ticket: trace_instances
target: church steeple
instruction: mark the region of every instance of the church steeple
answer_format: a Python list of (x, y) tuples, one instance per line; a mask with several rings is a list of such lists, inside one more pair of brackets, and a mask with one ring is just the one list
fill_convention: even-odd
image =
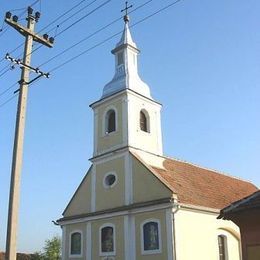
[(124, 17), (124, 28), (120, 40), (112, 51), (115, 57), (115, 73), (113, 78), (109, 83), (105, 85), (101, 99), (91, 105), (94, 112), (94, 120), (95, 124), (94, 131), (94, 157), (104, 156), (111, 152), (124, 148), (125, 149), (134, 148), (145, 152), (162, 155), (162, 140), (160, 115), (161, 105), (151, 98), (149, 86), (141, 80), (138, 74), (137, 57), (140, 52), (133, 40), (129, 28), (129, 18), (127, 14), (128, 7), (126, 3), (126, 14)]
[[(126, 12), (126, 14), (124, 17), (124, 29), (120, 41), (117, 43), (115, 48), (111, 51), (115, 56), (115, 74), (113, 78), (109, 83), (104, 86), (102, 98), (109, 96), (124, 89), (130, 89), (146, 97), (151, 98), (149, 86), (141, 80), (138, 74), (138, 70), (137, 57), (140, 52), (133, 40), (130, 32), (129, 25), (129, 17)], [(128, 9), (130, 7), (126, 7), (123, 11)]]

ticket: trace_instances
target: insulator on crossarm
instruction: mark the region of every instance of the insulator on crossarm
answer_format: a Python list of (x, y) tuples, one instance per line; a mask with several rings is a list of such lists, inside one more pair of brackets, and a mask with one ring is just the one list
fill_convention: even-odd
[(35, 18), (36, 22), (38, 22), (41, 15), (41, 13), (40, 12), (36, 12), (35, 14)]
[(44, 34), (43, 37), (46, 41), (47, 40), (49, 36), (47, 35), (49, 34)]
[(18, 21), (18, 16), (14, 15), (12, 18), (13, 21), (16, 22)]
[(29, 15), (32, 15), (33, 11), (33, 8), (29, 6), (27, 9)]
[(49, 40), (50, 43), (53, 44), (55, 39), (53, 38), (55, 37), (50, 37)]
[(5, 18), (10, 19), (12, 17), (12, 13), (8, 11), (7, 13), (6, 11)]

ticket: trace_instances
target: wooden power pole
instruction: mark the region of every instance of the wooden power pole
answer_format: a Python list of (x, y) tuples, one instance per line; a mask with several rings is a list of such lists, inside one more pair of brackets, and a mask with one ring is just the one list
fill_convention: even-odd
[[(19, 82), (20, 86), (19, 90), (19, 97), (17, 109), (16, 123), (12, 165), (9, 201), (8, 220), (6, 242), (6, 260), (16, 260), (16, 251), (17, 233), (19, 204), (20, 186), (20, 180), (22, 164), (23, 146), (26, 111), (28, 87), (31, 82), (42, 76), (48, 77), (48, 74), (42, 72), (37, 68), (35, 69), (30, 66), (31, 57), (33, 42), (35, 41), (48, 47), (52, 47), (54, 40), (51, 36), (49, 39), (47, 34), (40, 36), (34, 32), (35, 23), (40, 19), (40, 13), (38, 12), (33, 13), (33, 9), (28, 6), (27, 27), (18, 24), (18, 17), (13, 15), (9, 12), (6, 13), (5, 22), (16, 30), (25, 37), (25, 41), (23, 61), (11, 58), (7, 53), (6, 58), (19, 65), (22, 70), (21, 75), (21, 79)], [(40, 75), (30, 82), (29, 77), (30, 71), (34, 71)]]

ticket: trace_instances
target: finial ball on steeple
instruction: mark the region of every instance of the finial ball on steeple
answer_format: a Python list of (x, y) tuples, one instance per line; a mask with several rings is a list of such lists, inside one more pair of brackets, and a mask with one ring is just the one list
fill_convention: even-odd
[(124, 22), (127, 23), (128, 23), (130, 19), (128, 15), (125, 15), (124, 18)]

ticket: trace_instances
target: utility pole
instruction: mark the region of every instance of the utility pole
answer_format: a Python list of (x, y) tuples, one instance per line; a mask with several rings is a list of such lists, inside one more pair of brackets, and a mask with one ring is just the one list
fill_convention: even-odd
[(29, 82), (29, 75), (31, 70), (39, 74), (38, 79), (41, 75), (47, 77), (48, 74), (41, 72), (38, 68), (35, 69), (30, 66), (31, 57), (33, 42), (35, 41), (48, 47), (52, 47), (55, 38), (48, 38), (47, 34), (40, 36), (34, 32), (35, 23), (40, 19), (40, 13), (38, 12), (33, 13), (33, 9), (28, 6), (27, 23), (27, 27), (18, 24), (18, 17), (14, 15), (14, 16), (9, 12), (6, 13), (5, 22), (16, 30), (25, 37), (25, 41), (23, 61), (13, 59), (7, 54), (6, 58), (19, 65), (22, 69), (21, 76), (21, 80), (19, 81), (20, 87), (17, 91), (19, 91), (19, 97), (17, 109), (16, 122), (15, 135), (13, 151), (12, 167), (10, 188), (8, 218), (6, 242), (6, 260), (16, 260), (17, 229), (18, 224), (20, 192), (20, 180), (22, 164), (23, 146), (26, 111), (28, 88), (29, 84), (37, 78)]

